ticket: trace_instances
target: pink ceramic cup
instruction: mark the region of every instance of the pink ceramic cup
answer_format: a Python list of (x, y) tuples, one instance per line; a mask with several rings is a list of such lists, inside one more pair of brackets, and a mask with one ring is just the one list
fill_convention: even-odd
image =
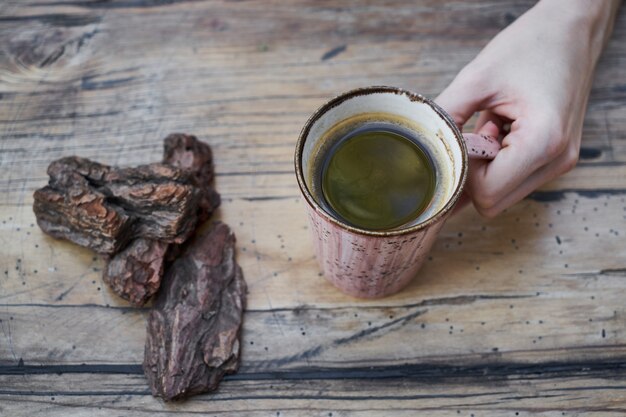
[[(493, 138), (474, 134), (462, 134), (447, 113), (432, 101), (420, 95), (399, 88), (380, 86), (352, 90), (329, 101), (316, 111), (305, 124), (296, 146), (295, 167), (298, 184), (304, 197), (317, 257), (327, 279), (344, 293), (361, 298), (379, 298), (398, 292), (414, 278), (427, 256), (440, 230), (462, 192), (467, 173), (468, 157), (492, 159), (500, 148), (499, 142)], [(332, 215), (325, 202), (321, 190), (321, 162), (342, 129), (353, 129), (360, 124), (372, 121), (392, 122), (416, 133), (422, 146), (430, 153), (436, 172), (436, 186), (433, 200), (413, 221), (392, 230), (376, 231), (355, 227)]]

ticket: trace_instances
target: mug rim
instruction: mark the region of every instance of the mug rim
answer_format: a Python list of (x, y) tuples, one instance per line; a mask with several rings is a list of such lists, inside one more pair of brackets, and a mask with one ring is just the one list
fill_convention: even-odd
[[(466, 181), (468, 166), (468, 154), (465, 142), (460, 131), (450, 115), (442, 108), (432, 100), (422, 95), (402, 88), (390, 86), (371, 86), (353, 89), (336, 96), (323, 104), (309, 117), (301, 131), (296, 144), (296, 150), (294, 159), (297, 181), (301, 192), (310, 206), (328, 221), (355, 234), (380, 237), (401, 236), (423, 229), (440, 220), (453, 208), (460, 196)], [(446, 124), (452, 131), (461, 149), (462, 157), (460, 179), (451, 196), (443, 207), (425, 221), (406, 228), (383, 231), (363, 229), (346, 223), (330, 215), (314, 199), (306, 184), (302, 170), (302, 158), (305, 140), (308, 135), (313, 124), (324, 114), (346, 101), (355, 97), (381, 93), (386, 94), (391, 93), (405, 95), (411, 102), (421, 102), (427, 104)]]

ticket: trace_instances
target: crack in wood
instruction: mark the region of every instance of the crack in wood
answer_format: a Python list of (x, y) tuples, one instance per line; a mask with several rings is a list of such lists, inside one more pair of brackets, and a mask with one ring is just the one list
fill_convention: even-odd
[(46, 6), (51, 7), (68, 6), (85, 8), (90, 9), (114, 9), (137, 8), (152, 8), (172, 5), (182, 3), (195, 2), (199, 0), (123, 0), (119, 1), (99, 0), (93, 1), (67, 1), (45, 2), (36, 2), (31, 4), (31, 6)]
[(359, 340), (376, 333), (382, 330), (390, 327), (396, 324), (401, 323), (401, 327), (409, 322), (414, 319), (424, 314), (429, 310), (424, 309), (422, 310), (418, 310), (414, 312), (398, 318), (393, 320), (391, 320), (382, 325), (369, 328), (365, 329), (347, 337), (338, 339), (332, 342), (332, 346), (338, 346), (351, 343)]
[(622, 195), (626, 194), (626, 188), (607, 188), (605, 189), (596, 189), (592, 190), (588, 189), (567, 189), (544, 191), (536, 191), (528, 195), (526, 198), (532, 200), (539, 202), (556, 202), (565, 199), (567, 193), (573, 193), (585, 198), (596, 198), (608, 195)]
[(128, 77), (98, 81), (94, 81), (95, 76), (84, 76), (81, 81), (81, 89), (87, 91), (94, 90), (98, 90), (112, 88), (129, 83), (135, 79), (135, 77)]
[[(303, 312), (328, 311), (357, 310), (400, 309), (410, 309), (430, 306), (471, 304), (480, 300), (510, 300), (532, 298), (537, 297), (537, 294), (505, 295), (479, 294), (477, 295), (467, 295), (426, 299), (414, 303), (394, 305), (376, 305), (319, 307), (307, 305), (301, 305), (294, 307), (281, 307), (265, 309), (247, 309), (244, 313), (261, 313), (292, 312), (295, 316)], [(63, 308), (99, 308), (113, 310), (119, 310), (131, 312), (142, 312), (149, 311), (149, 308), (111, 305), (104, 305), (92, 303), (80, 304), (53, 304), (31, 303), (6, 303), (1, 306), (8, 307), (19, 307)]]
[[(342, 368), (314, 367), (287, 369), (263, 372), (248, 372), (243, 370), (236, 374), (226, 376), (223, 380), (236, 381), (285, 380), (387, 379), (399, 378), (432, 383), (441, 383), (451, 380), (467, 379), (479, 381), (517, 379), (554, 379), (570, 377), (589, 377), (613, 379), (623, 379), (626, 375), (626, 355), (606, 360), (551, 361), (538, 363), (498, 362), (494, 355), (494, 362), (463, 365), (430, 364), (426, 363)], [(141, 364), (82, 364), (80, 365), (44, 365), (0, 366), (0, 375), (4, 375), (69, 374), (143, 374)]]
[(347, 50), (347, 45), (344, 44), (334, 48), (328, 51), (322, 55), (321, 60), (322, 61), (330, 60), (331, 59), (342, 53)]
[(92, 15), (64, 14), (54, 14), (49, 14), (34, 15), (18, 16), (0, 16), (0, 23), (21, 23), (34, 21), (59, 27), (73, 27), (84, 26), (101, 22), (102, 16)]
[(63, 45), (56, 49), (43, 60), (39, 65), (40, 68), (44, 68), (48, 66), (53, 64), (55, 62), (62, 56), (65, 51), (65, 46)]

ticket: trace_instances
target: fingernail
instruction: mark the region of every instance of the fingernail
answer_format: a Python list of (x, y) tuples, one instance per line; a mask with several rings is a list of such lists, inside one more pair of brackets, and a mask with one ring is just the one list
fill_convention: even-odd
[(483, 127), (483, 129), (496, 128), (494, 129), (498, 130), (498, 126), (492, 121), (487, 121)]

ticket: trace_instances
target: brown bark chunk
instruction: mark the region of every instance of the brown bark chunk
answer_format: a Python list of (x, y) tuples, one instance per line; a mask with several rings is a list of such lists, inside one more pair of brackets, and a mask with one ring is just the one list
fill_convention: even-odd
[(101, 192), (91, 187), (86, 179), (77, 173), (65, 173), (63, 180), (65, 184), (62, 188), (56, 179), (52, 178), (49, 185), (35, 191), (33, 208), (38, 224), (43, 231), (56, 238), (62, 238), (101, 253), (112, 253), (118, 250), (128, 241), (132, 233), (132, 219), (126, 214), (124, 210), (109, 202), (108, 198)]
[(214, 178), (214, 171), (212, 150), (209, 145), (198, 140), (195, 136), (191, 135), (176, 133), (166, 137), (164, 141), (164, 152), (163, 163), (171, 165), (189, 171), (196, 184), (203, 192), (200, 202), (199, 222), (203, 222), (207, 220), (215, 209), (219, 206), (221, 201), (220, 196), (211, 185)]
[[(167, 251), (169, 260), (173, 260), (179, 252), (178, 245), (170, 245), (168, 251), (168, 245), (147, 239), (139, 238), (131, 242), (128, 248), (113, 255), (107, 264), (103, 277), (112, 290), (135, 306), (143, 306), (158, 289), (162, 276), (164, 257)], [(214, 174), (212, 152), (209, 145), (198, 140), (195, 136), (183, 134), (171, 134), (164, 141), (164, 150), (163, 163), (185, 171), (201, 193), (198, 206), (198, 220), (199, 224), (208, 219), (214, 210), (220, 203), (220, 196), (213, 188), (211, 184)]]
[(68, 157), (52, 162), (47, 170), (51, 180), (47, 186), (34, 193), (34, 210), (38, 223), (43, 231), (57, 238), (63, 238), (101, 253), (112, 254), (124, 247), (130, 239), (137, 236), (181, 244), (193, 233), (198, 219), (198, 208), (203, 194), (186, 171), (163, 164), (153, 164), (130, 168), (114, 168), (79, 157)]
[(175, 133), (167, 136), (164, 140), (164, 148), (163, 163), (182, 169), (191, 171), (198, 180), (208, 183), (212, 181), (214, 176), (213, 159), (212, 151), (209, 145), (200, 141), (193, 135), (179, 133)]
[(153, 309), (148, 319), (147, 336), (143, 368), (154, 395), (169, 400), (180, 399), (191, 395), (215, 390), (224, 374), (235, 372), (239, 366), (240, 344), (240, 332), (245, 301), (246, 286), (241, 269), (235, 261), (235, 236), (226, 224), (217, 222), (207, 231), (194, 237), (189, 245), (185, 247), (181, 255), (167, 270)]
[(120, 296), (135, 306), (143, 306), (151, 296), (155, 294), (159, 288), (164, 268), (163, 261), (169, 244), (165, 242), (141, 238), (134, 240), (123, 250), (108, 261), (103, 274), (103, 280)]

